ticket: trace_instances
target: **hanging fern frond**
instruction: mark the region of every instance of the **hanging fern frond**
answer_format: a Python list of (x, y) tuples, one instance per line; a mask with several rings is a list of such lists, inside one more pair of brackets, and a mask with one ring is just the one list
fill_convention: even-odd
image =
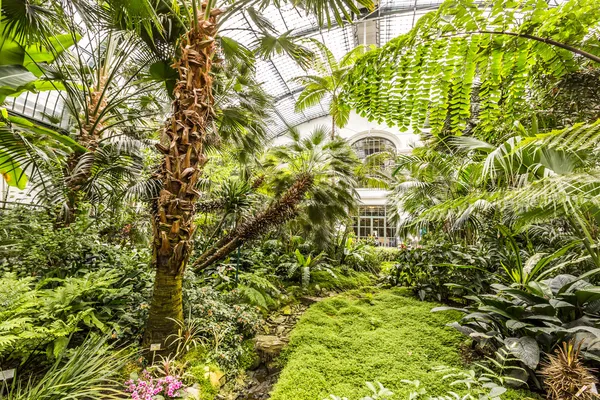
[(485, 138), (503, 121), (508, 124), (518, 119), (522, 110), (527, 110), (528, 94), (535, 76), (542, 74), (557, 77), (576, 71), (588, 64), (600, 65), (599, 51), (593, 42), (593, 33), (600, 22), (600, 9), (595, 0), (571, 0), (557, 7), (550, 7), (546, 2), (533, 0), (517, 2), (510, 0), (492, 0), (481, 5), (472, 0), (448, 0), (437, 11), (424, 15), (409, 33), (394, 39), (378, 50), (370, 52), (358, 60), (347, 78), (342, 97), (346, 103), (370, 120), (420, 132), (428, 126), (435, 135), (445, 132), (455, 135), (462, 135), (470, 119), (476, 119), (476, 130)]

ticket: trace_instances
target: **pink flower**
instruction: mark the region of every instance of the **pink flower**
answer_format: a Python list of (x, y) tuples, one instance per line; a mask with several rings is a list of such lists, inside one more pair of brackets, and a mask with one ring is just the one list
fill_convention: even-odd
[(156, 395), (162, 395), (167, 398), (174, 398), (179, 396), (178, 390), (182, 388), (183, 384), (179, 378), (179, 377), (168, 375), (155, 380), (148, 371), (144, 370), (142, 373), (142, 378), (137, 379), (137, 381), (129, 380), (124, 383), (126, 387), (125, 390), (131, 394), (131, 400), (154, 400)]

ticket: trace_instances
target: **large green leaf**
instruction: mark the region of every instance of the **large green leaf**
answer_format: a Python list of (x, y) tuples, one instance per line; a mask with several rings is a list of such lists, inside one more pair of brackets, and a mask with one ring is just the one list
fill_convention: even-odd
[(24, 67), (20, 65), (0, 65), (0, 105), (2, 104), (7, 96), (16, 96), (26, 90), (31, 90), (33, 87), (33, 83), (37, 78), (29, 71)]
[(81, 152), (87, 152), (87, 149), (79, 144), (79, 143), (70, 137), (59, 132), (44, 127), (36, 124), (25, 118), (14, 116), (9, 116), (8, 119), (10, 123), (24, 130), (40, 135), (44, 135), (50, 137), (64, 145), (74, 150)]
[(0, 65), (0, 89), (4, 88), (13, 89), (18, 89), (36, 80), (36, 76), (28, 70), (24, 66), (20, 65)]
[(39, 66), (39, 64), (46, 63), (52, 63), (58, 55), (81, 39), (80, 35), (63, 34), (48, 38), (48, 45), (52, 47), (52, 49), (45, 48), (38, 45), (27, 45), (24, 50), (25, 54), (23, 65), (37, 76), (41, 76), (43, 72)]
[(46, 38), (45, 44), (26, 42), (25, 39), (17, 38), (11, 30), (6, 30), (6, 25), (0, 22), (0, 65), (22, 65), (38, 77), (42, 75), (42, 71), (38, 64), (53, 62), (58, 55), (81, 39), (81, 35), (77, 34), (62, 34)]
[(23, 47), (16, 41), (10, 33), (5, 30), (5, 25), (2, 23), (0, 23), (0, 65), (22, 65), (24, 61), (25, 56)]
[(536, 370), (540, 357), (540, 349), (538, 344), (534, 338), (528, 337), (523, 337), (519, 338), (506, 338), (504, 342), (509, 351), (525, 365), (533, 370)]
[(580, 305), (581, 304), (582, 305), (586, 303), (594, 301), (600, 299), (600, 287), (596, 286), (595, 287), (585, 288), (586, 289), (576, 291), (575, 294)]
[(24, 172), (20, 167), (16, 160), (9, 154), (0, 150), (0, 173), (3, 177), (5, 181), (8, 185), (12, 187), (16, 187), (21, 190), (25, 189), (28, 179)]
[(149, 71), (151, 77), (155, 80), (160, 82), (164, 82), (167, 93), (172, 96), (175, 84), (179, 76), (178, 71), (171, 67), (170, 63), (163, 61), (157, 61), (150, 66)]

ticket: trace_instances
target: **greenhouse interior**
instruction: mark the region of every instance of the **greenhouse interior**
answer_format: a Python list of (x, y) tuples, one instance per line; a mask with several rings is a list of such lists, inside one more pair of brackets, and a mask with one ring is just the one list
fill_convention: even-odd
[(0, 399), (13, 400), (264, 400), (600, 400), (600, 0), (1, 0), (0, 11)]

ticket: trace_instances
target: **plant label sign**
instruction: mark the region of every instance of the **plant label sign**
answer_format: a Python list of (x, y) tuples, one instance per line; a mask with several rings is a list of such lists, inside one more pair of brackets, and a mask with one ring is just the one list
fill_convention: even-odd
[(150, 347), (150, 351), (159, 351), (161, 348), (161, 344), (159, 343), (155, 343), (157, 344), (151, 344)]
[(6, 370), (0, 371), (0, 381), (6, 381), (10, 379), (13, 379), (15, 375), (15, 369), (8, 369), (10, 370)]

